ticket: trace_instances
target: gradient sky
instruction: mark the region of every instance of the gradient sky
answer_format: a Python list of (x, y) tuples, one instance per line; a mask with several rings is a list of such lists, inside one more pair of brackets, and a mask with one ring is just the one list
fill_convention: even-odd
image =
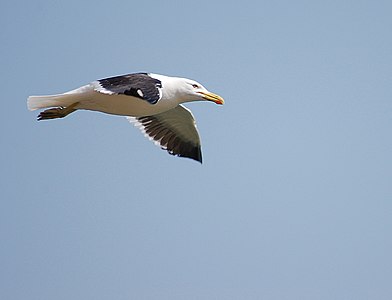
[[(38, 0), (34, 1), (3, 1), (0, 5), (0, 47), (2, 106), (1, 127), (0, 298), (9, 300), (161, 299), (357, 299), (392, 299), (392, 34), (392, 1), (386, 1), (201, 1), (56, 1)], [(203, 164), (169, 155), (146, 139), (122, 117), (82, 111), (60, 120), (36, 122), (37, 112), (28, 112), (25, 101), (29, 95), (62, 93), (99, 78), (139, 71), (152, 72), (195, 79), (226, 99), (224, 107), (205, 102), (189, 104), (197, 120), (203, 144)]]

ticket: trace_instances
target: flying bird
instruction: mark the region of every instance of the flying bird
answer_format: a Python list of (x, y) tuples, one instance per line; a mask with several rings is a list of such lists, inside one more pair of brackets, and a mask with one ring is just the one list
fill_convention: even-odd
[(193, 115), (182, 103), (194, 101), (211, 101), (220, 105), (224, 104), (223, 98), (209, 91), (199, 83), (193, 80), (179, 77), (172, 77), (150, 73), (134, 73), (97, 80), (81, 87), (62, 94), (43, 96), (28, 96), (27, 105), (29, 110), (44, 109), (38, 116), (37, 120), (45, 120), (62, 118), (77, 110), (86, 110), (97, 111), (110, 114), (126, 116), (129, 121), (139, 128), (149, 139), (172, 155), (190, 158), (202, 162), (201, 144), (199, 135)]

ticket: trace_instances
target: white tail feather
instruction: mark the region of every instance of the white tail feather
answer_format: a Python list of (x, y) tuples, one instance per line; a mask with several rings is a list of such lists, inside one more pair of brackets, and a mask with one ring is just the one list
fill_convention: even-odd
[(67, 107), (72, 104), (79, 100), (81, 96), (89, 92), (94, 90), (92, 85), (86, 85), (76, 89), (63, 94), (52, 95), (42, 96), (29, 96), (27, 102), (27, 106), (29, 110), (33, 110), (54, 107)]
[(60, 95), (36, 96), (32, 96), (28, 97), (27, 104), (27, 106), (29, 110), (33, 110), (52, 107), (65, 106), (68, 104), (68, 101), (65, 101), (68, 97), (62, 94)]

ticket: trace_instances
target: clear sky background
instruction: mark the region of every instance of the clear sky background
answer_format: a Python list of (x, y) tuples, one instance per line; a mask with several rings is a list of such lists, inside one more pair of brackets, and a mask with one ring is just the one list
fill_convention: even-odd
[[(38, 300), (143, 299), (392, 299), (392, 34), (392, 1), (182, 1), (38, 1), (3, 1), (0, 5), (1, 120), (0, 298)], [(226, 99), (224, 107), (205, 102), (189, 104), (197, 120), (203, 144), (203, 164), (169, 155), (155, 146), (122, 117), (82, 111), (60, 120), (36, 122), (37, 112), (28, 112), (25, 99), (30, 95), (61, 93), (100, 78), (138, 71), (152, 72), (195, 79)]]

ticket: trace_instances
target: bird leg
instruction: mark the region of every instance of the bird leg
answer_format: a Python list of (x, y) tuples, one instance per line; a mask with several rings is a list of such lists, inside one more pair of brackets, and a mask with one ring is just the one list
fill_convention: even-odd
[(38, 121), (42, 120), (46, 120), (58, 118), (62, 118), (77, 110), (75, 107), (80, 103), (76, 102), (67, 107), (59, 107), (48, 109), (40, 113), (37, 118)]

